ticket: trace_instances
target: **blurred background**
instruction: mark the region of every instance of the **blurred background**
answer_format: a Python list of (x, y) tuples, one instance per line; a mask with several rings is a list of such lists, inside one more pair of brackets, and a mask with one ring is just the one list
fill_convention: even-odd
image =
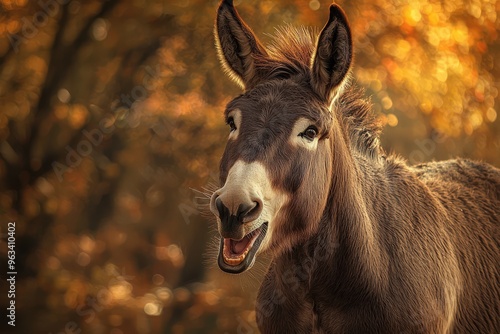
[[(16, 326), (1, 333), (146, 333), (257, 333), (254, 309), (255, 294), (266, 266), (265, 258), (250, 274), (231, 276), (221, 273), (214, 263), (214, 221), (202, 214), (203, 195), (193, 191), (213, 188), (227, 133), (222, 114), (225, 104), (241, 91), (224, 75), (218, 63), (212, 33), (217, 1), (195, 0), (40, 0), (0, 0), (0, 247), (2, 274), (2, 328), (6, 328), (6, 290), (7, 222), (16, 220)], [(381, 139), (385, 149), (407, 158), (411, 164), (459, 156), (478, 159), (500, 166), (500, 123), (498, 119), (500, 64), (499, 20), (500, 0), (353, 0), (337, 2), (346, 10), (354, 33), (356, 54), (353, 76), (373, 101), (374, 111), (386, 125)], [(276, 26), (288, 23), (322, 28), (327, 19), (329, 1), (307, 0), (275, 1), (235, 0), (239, 12), (265, 43), (269, 42)]]

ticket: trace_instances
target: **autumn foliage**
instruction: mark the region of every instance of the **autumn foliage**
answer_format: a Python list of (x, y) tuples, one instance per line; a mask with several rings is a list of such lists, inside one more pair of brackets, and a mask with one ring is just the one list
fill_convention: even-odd
[[(19, 323), (15, 333), (60, 333), (68, 326), (83, 333), (210, 333), (257, 332), (253, 301), (265, 263), (257, 264), (250, 276), (225, 276), (214, 267), (211, 218), (202, 215), (203, 201), (193, 189), (204, 190), (217, 180), (218, 162), (228, 133), (221, 115), (226, 102), (241, 92), (223, 73), (217, 61), (212, 32), (217, 1), (191, 0), (96, 1), (44, 0), (0, 0), (0, 233), (6, 233), (7, 221), (16, 221), (18, 281), (16, 299)], [(500, 64), (500, 1), (494, 0), (372, 0), (338, 1), (348, 14), (354, 35), (355, 63), (351, 77), (364, 87), (378, 118), (386, 125), (382, 138), (384, 148), (404, 156), (412, 163), (462, 156), (500, 165), (500, 123), (498, 119)], [(326, 23), (329, 1), (239, 1), (234, 1), (240, 13), (265, 43), (269, 42), (276, 26), (287, 24), (311, 26), (318, 30)], [(2, 238), (0, 252), (4, 259), (7, 249)]]

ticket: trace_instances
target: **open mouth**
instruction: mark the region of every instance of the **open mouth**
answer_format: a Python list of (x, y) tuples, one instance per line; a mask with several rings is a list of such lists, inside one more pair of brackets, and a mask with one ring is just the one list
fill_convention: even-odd
[(255, 256), (266, 234), (268, 223), (266, 222), (258, 228), (245, 236), (242, 240), (237, 240), (221, 237), (221, 238), (218, 262), (220, 269), (226, 272), (235, 274), (240, 273), (250, 268), (253, 264), (255, 260)]

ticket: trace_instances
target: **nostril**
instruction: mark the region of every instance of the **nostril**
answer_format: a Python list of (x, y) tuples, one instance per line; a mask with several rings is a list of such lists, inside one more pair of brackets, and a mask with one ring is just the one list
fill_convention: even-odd
[(251, 210), (253, 210), (254, 206), (255, 205), (244, 204), (240, 204), (237, 211), (237, 218), (239, 222), (243, 222), (244, 219)]
[(247, 216), (254, 216), (256, 214), (260, 214), (261, 209), (260, 206), (259, 202), (254, 202), (255, 204), (253, 208), (247, 213)]
[(259, 200), (259, 202), (255, 201), (250, 205), (245, 205), (241, 204), (238, 209), (238, 221), (244, 223), (252, 221), (258, 218), (262, 210), (262, 206)]
[(216, 207), (219, 213), (219, 218), (220, 216), (221, 220), (224, 215), (224, 208), (225, 208), (220, 197), (217, 197), (215, 201)]

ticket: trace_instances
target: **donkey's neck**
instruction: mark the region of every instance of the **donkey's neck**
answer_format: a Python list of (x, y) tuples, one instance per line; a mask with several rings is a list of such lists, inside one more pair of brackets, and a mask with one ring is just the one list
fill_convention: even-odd
[[(352, 287), (355, 281), (359, 288), (371, 290), (378, 289), (384, 285), (384, 280), (386, 276), (387, 260), (380, 244), (379, 225), (373, 210), (375, 206), (368, 194), (372, 192), (371, 184), (376, 184), (383, 168), (383, 162), (366, 157), (351, 146), (347, 136), (337, 136), (333, 143), (333, 174), (328, 203), (323, 216), (320, 233), (332, 237), (337, 249), (332, 254), (332, 263), (337, 271), (341, 272), (340, 276), (349, 281)], [(343, 131), (334, 131), (340, 135)]]
[(308, 271), (308, 278), (303, 280), (306, 290), (312, 290), (316, 287), (321, 286), (320, 291), (328, 291), (334, 294), (344, 295), (349, 299), (354, 295), (369, 296), (379, 295), (382, 289), (386, 286), (388, 262), (385, 252), (379, 243), (379, 225), (376, 219), (377, 213), (373, 212), (374, 204), (368, 194), (374, 191), (372, 184), (376, 184), (376, 178), (382, 174), (384, 162), (377, 162), (358, 153), (350, 147), (347, 137), (342, 135), (342, 131), (333, 131), (338, 134), (332, 138), (333, 156), (333, 173), (327, 205), (325, 209), (317, 232), (306, 242), (300, 245), (290, 254), (276, 261), (286, 267), (286, 263), (303, 267), (301, 272)]

